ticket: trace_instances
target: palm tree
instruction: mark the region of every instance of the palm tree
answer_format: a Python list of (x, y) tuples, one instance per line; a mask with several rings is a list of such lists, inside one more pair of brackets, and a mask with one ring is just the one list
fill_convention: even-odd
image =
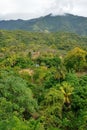
[(70, 86), (71, 85), (66, 82), (63, 82), (62, 87), (61, 85), (60, 89), (64, 96), (64, 102), (66, 106), (69, 106), (71, 102), (70, 101), (70, 97), (72, 93), (74, 88)]

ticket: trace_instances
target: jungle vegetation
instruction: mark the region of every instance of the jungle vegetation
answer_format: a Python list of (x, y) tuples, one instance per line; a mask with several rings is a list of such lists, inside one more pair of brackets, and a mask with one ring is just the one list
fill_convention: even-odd
[(66, 33), (62, 32), (54, 33), (39, 33), (35, 32), (17, 31), (5, 31), (1, 30), (0, 33), (0, 130), (87, 130), (87, 37), (80, 36), (76, 34), (72, 33)]

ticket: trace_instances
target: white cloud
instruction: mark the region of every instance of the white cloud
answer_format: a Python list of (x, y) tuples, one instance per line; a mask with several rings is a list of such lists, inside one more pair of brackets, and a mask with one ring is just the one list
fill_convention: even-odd
[(87, 0), (1, 0), (0, 3), (0, 19), (20, 19), (18, 18), (28, 19), (37, 17), (49, 14), (50, 13), (57, 14), (70, 13), (78, 15), (87, 16)]

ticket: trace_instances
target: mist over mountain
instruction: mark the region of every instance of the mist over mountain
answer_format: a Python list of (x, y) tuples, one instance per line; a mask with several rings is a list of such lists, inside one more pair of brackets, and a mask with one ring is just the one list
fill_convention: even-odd
[(87, 35), (87, 17), (78, 16), (70, 14), (60, 15), (53, 16), (52, 14), (48, 14), (48, 15), (33, 19), (29, 20), (20, 20), (22, 19), (14, 20), (1, 20), (0, 23), (0, 29), (5, 30), (25, 30), (33, 32), (57, 32), (61, 31), (66, 32), (71, 32), (76, 33), (82, 35)]

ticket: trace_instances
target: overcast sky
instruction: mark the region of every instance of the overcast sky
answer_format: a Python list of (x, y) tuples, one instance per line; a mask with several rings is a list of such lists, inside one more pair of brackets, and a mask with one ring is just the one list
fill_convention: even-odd
[(38, 17), (48, 15), (46, 14), (53, 13), (54, 15), (66, 13), (76, 14), (74, 15), (86, 16), (87, 18), (87, 0), (0, 0), (0, 19), (29, 19)]

